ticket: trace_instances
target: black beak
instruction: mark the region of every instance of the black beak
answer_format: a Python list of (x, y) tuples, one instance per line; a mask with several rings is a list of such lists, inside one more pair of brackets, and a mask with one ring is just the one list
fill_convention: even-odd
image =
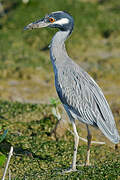
[(41, 28), (46, 27), (50, 24), (44, 21), (44, 18), (42, 19), (37, 21), (29, 24), (25, 27), (24, 26), (24, 30), (32, 29), (37, 28)]

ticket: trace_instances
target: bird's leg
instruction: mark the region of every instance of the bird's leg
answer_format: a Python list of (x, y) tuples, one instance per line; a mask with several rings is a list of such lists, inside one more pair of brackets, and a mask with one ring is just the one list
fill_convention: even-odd
[(86, 161), (85, 165), (88, 166), (90, 165), (90, 161), (89, 163), (90, 159), (90, 148), (92, 136), (90, 131), (88, 125), (86, 125), (87, 127), (87, 131), (88, 133), (87, 138), (88, 142), (87, 153)]
[(55, 126), (50, 133), (50, 136), (52, 136), (53, 132), (57, 141), (58, 138), (57, 137), (56, 131), (61, 119), (59, 120), (57, 120), (57, 122)]
[(79, 141), (79, 137), (77, 131), (75, 123), (75, 121), (72, 121), (72, 123), (74, 134), (74, 151), (73, 156), (72, 167), (71, 167), (73, 171), (76, 171), (76, 165), (77, 151)]
[(73, 127), (74, 135), (74, 150), (72, 164), (70, 168), (70, 169), (63, 171), (63, 173), (70, 173), (68, 172), (76, 171), (76, 165), (77, 151), (79, 141), (79, 137), (77, 131), (74, 119), (71, 118), (71, 122)]

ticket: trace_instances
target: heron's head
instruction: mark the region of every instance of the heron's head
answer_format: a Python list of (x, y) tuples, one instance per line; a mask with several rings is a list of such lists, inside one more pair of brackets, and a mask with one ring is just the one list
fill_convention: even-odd
[(52, 12), (51, 14), (45, 15), (45, 17), (39, 20), (38, 20), (35, 22), (29, 24), (24, 28), (25, 30), (29, 29), (40, 28), (45, 27), (58, 28), (62, 31), (72, 31), (74, 25), (74, 21), (72, 17), (72, 16), (67, 13), (63, 11), (58, 11), (56, 12)]

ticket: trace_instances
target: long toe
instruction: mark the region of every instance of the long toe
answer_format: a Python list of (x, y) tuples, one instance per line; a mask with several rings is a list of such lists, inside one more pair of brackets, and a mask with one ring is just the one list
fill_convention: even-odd
[(91, 163), (86, 162), (85, 165), (86, 166), (92, 166)]
[(89, 166), (87, 167), (92, 166), (91, 163), (82, 163), (84, 164), (79, 164), (76, 166), (81, 166), (81, 167), (85, 166)]
[(76, 168), (72, 169), (74, 168), (69, 168), (69, 169), (62, 171), (62, 174), (73, 172), (76, 172), (78, 170)]

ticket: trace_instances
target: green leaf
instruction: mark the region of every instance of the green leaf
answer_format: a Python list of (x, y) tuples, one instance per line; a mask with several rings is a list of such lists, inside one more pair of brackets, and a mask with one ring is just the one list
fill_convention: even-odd
[(8, 130), (8, 129), (4, 131), (3, 135), (0, 136), (0, 143), (4, 140), (7, 134)]
[(50, 104), (56, 108), (59, 103), (60, 105), (60, 102), (58, 98), (54, 99), (56, 98), (51, 98), (50, 100)]
[(1, 156), (0, 154), (0, 166), (1, 166), (5, 163), (6, 159), (6, 156), (2, 154)]

